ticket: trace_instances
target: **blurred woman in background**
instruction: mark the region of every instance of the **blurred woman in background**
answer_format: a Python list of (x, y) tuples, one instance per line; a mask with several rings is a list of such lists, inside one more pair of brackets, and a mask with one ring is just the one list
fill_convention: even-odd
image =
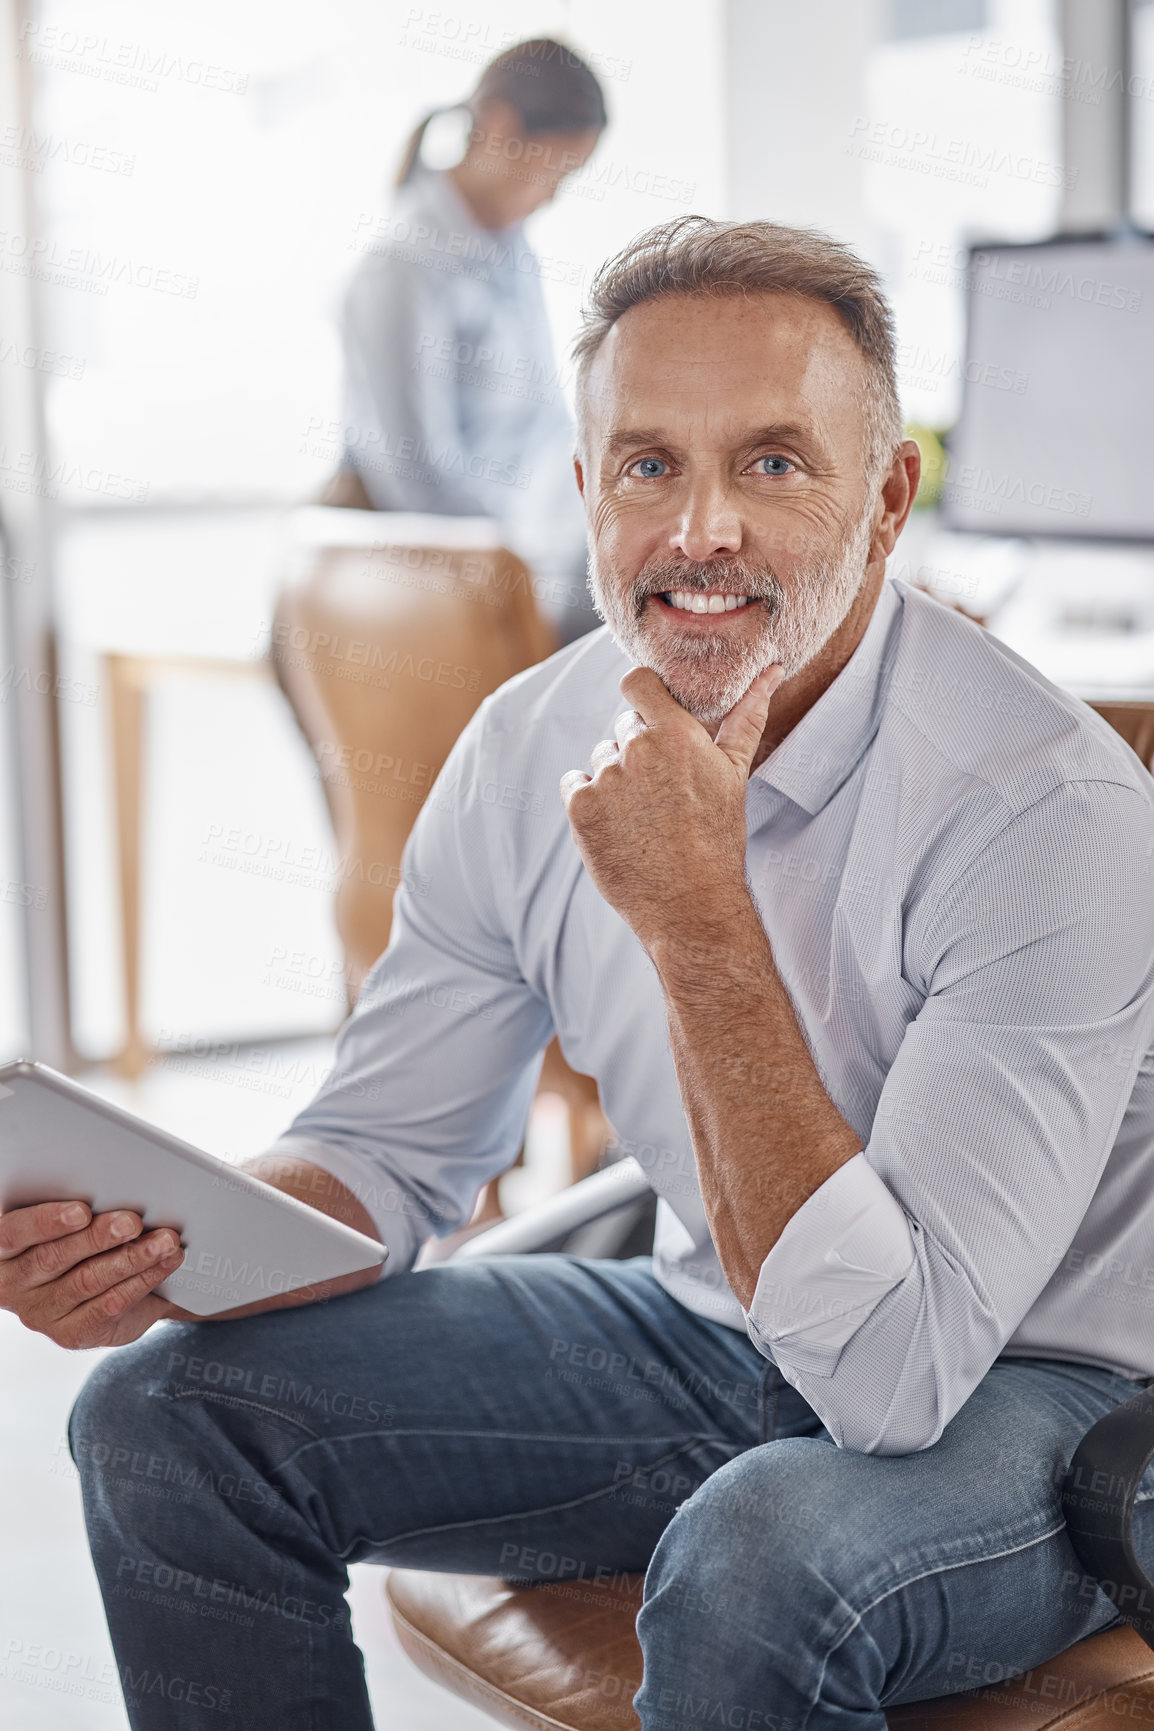
[[(432, 111), (415, 130), (405, 150), (391, 214), (375, 227), (347, 290), (342, 322), (345, 375), (343, 466), (327, 500), (388, 510), (491, 517), (502, 525), (506, 542), (529, 563), (540, 604), (567, 642), (597, 622), (586, 592), (584, 518), (572, 470), (572, 426), (559, 378), (542, 292), (542, 275), (560, 278), (578, 268), (567, 260), (540, 260), (524, 236), (524, 220), (554, 197), (563, 180), (587, 161), (608, 119), (600, 85), (588, 65), (569, 49), (549, 40), (530, 40), (509, 48), (484, 69), (474, 93), (463, 103)], [(431, 120), (458, 107), (471, 121), (465, 157), (453, 167), (436, 171), (421, 161), (421, 145)]]

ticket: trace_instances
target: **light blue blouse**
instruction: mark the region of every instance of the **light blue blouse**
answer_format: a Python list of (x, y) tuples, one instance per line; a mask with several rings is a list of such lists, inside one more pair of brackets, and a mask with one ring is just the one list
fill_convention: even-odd
[(364, 254), (348, 285), (341, 323), (345, 370), (344, 437), (346, 461), (358, 470), (376, 509), (490, 517), (502, 524), (508, 542), (531, 566), (538, 596), (553, 616), (585, 605), (585, 523), (572, 469), (573, 429), (555, 357), (541, 279), (580, 269), (568, 261), (541, 257), (529, 246), (520, 223), (495, 232), (479, 226), (448, 174), (421, 168), (399, 192), (390, 214), (363, 231), (358, 242)]

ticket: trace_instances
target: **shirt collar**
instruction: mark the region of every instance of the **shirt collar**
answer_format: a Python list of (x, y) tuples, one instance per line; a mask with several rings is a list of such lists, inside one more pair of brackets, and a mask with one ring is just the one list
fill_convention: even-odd
[(843, 670), (750, 779), (774, 787), (813, 816), (823, 808), (851, 774), (877, 732), (888, 686), (889, 669), (903, 603), (893, 581), (884, 580), (875, 608), (864, 635)]

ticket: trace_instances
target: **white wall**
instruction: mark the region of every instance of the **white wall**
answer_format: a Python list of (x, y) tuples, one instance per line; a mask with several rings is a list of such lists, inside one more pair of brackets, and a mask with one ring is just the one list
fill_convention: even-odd
[(736, 219), (765, 218), (795, 225), (820, 227), (872, 256), (879, 242), (877, 227), (866, 209), (862, 161), (850, 153), (856, 119), (865, 113), (865, 83), (869, 54), (879, 37), (881, 0), (814, 0), (786, 6), (758, 0), (725, 0), (725, 30), (727, 214)]

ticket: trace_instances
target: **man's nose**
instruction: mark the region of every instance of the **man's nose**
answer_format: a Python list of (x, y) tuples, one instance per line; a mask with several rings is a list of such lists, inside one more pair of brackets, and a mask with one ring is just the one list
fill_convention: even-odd
[(743, 528), (739, 511), (721, 484), (703, 482), (695, 486), (685, 504), (678, 523), (670, 538), (670, 549), (692, 562), (699, 563), (720, 555), (737, 555), (742, 548)]

